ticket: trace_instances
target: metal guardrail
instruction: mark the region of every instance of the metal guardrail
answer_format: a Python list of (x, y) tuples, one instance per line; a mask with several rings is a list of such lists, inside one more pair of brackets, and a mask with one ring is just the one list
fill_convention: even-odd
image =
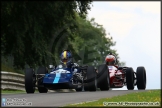
[(24, 79), (24, 75), (16, 73), (10, 72), (1, 71), (1, 89), (6, 89), (17, 90), (21, 90), (25, 91)]
[[(25, 91), (25, 84), (23, 83), (25, 83), (24, 79), (26, 79), (23, 77), (26, 77), (22, 74), (21, 74), (10, 72), (1, 71), (1, 90), (9, 89), (12, 90), (21, 90)], [(56, 90), (59, 91), (65, 92), (72, 91), (76, 91), (74, 90), (64, 89), (62, 90)], [(48, 91), (51, 92), (55, 92), (57, 91), (51, 90)]]

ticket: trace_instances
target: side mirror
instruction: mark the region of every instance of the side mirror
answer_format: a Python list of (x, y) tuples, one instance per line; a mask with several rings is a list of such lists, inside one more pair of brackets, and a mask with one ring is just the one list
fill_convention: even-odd
[(49, 65), (50, 70), (51, 68), (55, 68), (54, 67), (53, 65)]

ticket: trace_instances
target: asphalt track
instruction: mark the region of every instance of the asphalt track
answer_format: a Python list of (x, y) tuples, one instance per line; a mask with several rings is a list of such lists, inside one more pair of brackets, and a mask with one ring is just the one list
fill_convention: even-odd
[(27, 99), (27, 102), (32, 102), (32, 106), (42, 107), (49, 106), (64, 106), (68, 104), (72, 104), (81, 102), (97, 100), (101, 98), (113, 97), (114, 96), (122, 95), (134, 92), (142, 92), (147, 90), (113, 90), (111, 91), (104, 91), (88, 92), (54, 92), (42, 93), (26, 94), (2, 94), (1, 98), (9, 98), (13, 99), (16, 98), (20, 99), (24, 98)]

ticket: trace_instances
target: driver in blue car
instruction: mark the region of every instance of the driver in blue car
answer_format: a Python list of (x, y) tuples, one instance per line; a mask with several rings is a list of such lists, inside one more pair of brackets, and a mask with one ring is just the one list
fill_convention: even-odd
[(79, 72), (78, 67), (79, 65), (77, 63), (73, 63), (72, 55), (70, 51), (69, 50), (65, 50), (61, 53), (60, 60), (61, 64), (66, 65), (64, 66), (68, 66), (66, 67), (73, 70), (73, 72)]
[(77, 83), (78, 81), (82, 81), (82, 78), (78, 76), (80, 76), (79, 73), (80, 75), (79, 65), (78, 64), (73, 62), (72, 57), (72, 55), (70, 51), (68, 50), (64, 50), (61, 54), (60, 58), (61, 58), (60, 62), (61, 60), (61, 64), (65, 65), (65, 66), (71, 70), (72, 70), (73, 78), (72, 79), (73, 83)]

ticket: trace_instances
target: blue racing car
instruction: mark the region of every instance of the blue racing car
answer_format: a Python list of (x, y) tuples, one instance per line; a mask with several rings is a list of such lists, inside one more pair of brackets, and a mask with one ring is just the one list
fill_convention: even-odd
[(47, 90), (65, 89), (74, 89), (77, 91), (96, 91), (97, 87), (97, 74), (94, 67), (92, 66), (80, 66), (77, 64), (74, 66), (76, 67), (68, 68), (62, 64), (61, 64), (57, 66), (52, 66), (52, 64), (49, 68), (43, 67), (39, 67), (37, 71), (37, 73), (33, 71), (35, 70), (31, 68), (26, 69), (25, 72), (25, 88), (27, 93), (34, 93), (35, 91), (35, 87), (38, 87), (38, 91), (41, 93), (46, 93), (49, 91)]

